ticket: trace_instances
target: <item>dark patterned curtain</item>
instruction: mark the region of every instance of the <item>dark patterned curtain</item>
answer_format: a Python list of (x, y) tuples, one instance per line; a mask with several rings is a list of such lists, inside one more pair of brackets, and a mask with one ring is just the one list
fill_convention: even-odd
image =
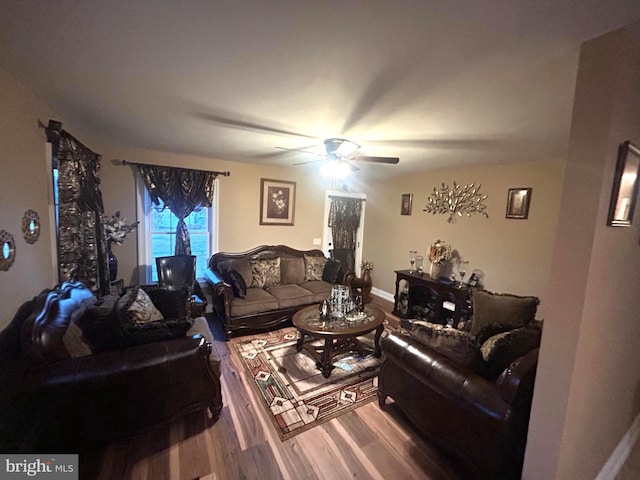
[(104, 211), (99, 179), (100, 161), (101, 156), (93, 152), (67, 132), (63, 130), (60, 122), (50, 121), (47, 130), (47, 140), (52, 143), (53, 159), (58, 168), (58, 276), (60, 282), (75, 280), (85, 282), (93, 292), (109, 293), (109, 279), (106, 258), (106, 250), (102, 219)]
[(168, 208), (179, 219), (176, 231), (175, 255), (191, 255), (190, 235), (184, 219), (195, 210), (204, 207), (208, 208), (212, 206), (215, 179), (219, 173), (216, 172), (141, 164), (135, 164), (145, 183), (154, 204), (158, 205), (160, 199), (164, 204), (164, 208)]
[(342, 197), (332, 197), (329, 215), (329, 225), (332, 229), (332, 235), (333, 245), (335, 249), (350, 249), (355, 250), (357, 239), (357, 231), (360, 223), (363, 199)]

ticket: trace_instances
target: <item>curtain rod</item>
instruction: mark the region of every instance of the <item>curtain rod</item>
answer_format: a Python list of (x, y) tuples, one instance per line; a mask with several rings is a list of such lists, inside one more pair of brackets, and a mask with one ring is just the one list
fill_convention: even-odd
[(339, 195), (329, 195), (329, 198), (350, 198), (360, 200), (364, 202), (366, 202), (366, 198), (362, 198), (354, 197)]
[[(193, 170), (208, 171), (215, 174), (225, 176), (225, 177), (230, 176), (230, 171), (215, 171), (198, 169), (194, 169), (182, 167), (163, 166), (169, 168), (181, 168), (187, 170)], [(149, 164), (133, 162), (125, 160), (117, 160), (113, 161), (123, 166), (130, 165), (136, 166), (141, 165), (158, 166)]]

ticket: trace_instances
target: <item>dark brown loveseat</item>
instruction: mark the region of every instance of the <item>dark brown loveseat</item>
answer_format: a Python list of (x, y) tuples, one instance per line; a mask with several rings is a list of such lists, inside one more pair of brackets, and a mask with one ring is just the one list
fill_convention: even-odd
[(239, 253), (220, 252), (215, 254), (210, 258), (205, 277), (212, 291), (213, 307), (224, 326), (226, 337), (257, 331), (269, 330), (288, 323), (295, 312), (306, 306), (318, 303), (329, 297), (333, 284), (344, 282), (345, 272), (340, 263), (326, 258), (321, 250), (298, 250), (282, 245), (262, 245), (248, 251)]
[[(127, 334), (118, 340), (119, 347), (100, 346), (93, 353), (78, 325), (103, 305), (82, 283), (65, 283), (53, 289), (45, 291), (22, 305), (11, 322), (0, 334), (0, 450), (22, 452), (43, 449), (54, 451), (76, 451), (88, 442), (135, 434), (192, 411), (208, 409), (210, 425), (216, 420), (222, 407), (219, 358), (212, 348), (211, 335), (204, 319), (188, 319), (185, 326), (174, 320), (156, 323), (155, 328), (144, 328), (146, 339), (137, 334)], [(186, 307), (186, 295), (179, 310)], [(165, 304), (165, 308), (176, 311), (171, 305)]]
[[(520, 478), (534, 386), (542, 323), (533, 320), (537, 303), (536, 297), (520, 297), (474, 292), (474, 317), (484, 326), (477, 325), (468, 332), (420, 321), (403, 321), (404, 332), (391, 332), (381, 343), (386, 358), (379, 375), (379, 402), (382, 407), (389, 395), (418, 429), (436, 444), (461, 459), (479, 479), (507, 480)], [(502, 315), (489, 305), (507, 305), (513, 315)], [(495, 316), (498, 323), (489, 323)]]

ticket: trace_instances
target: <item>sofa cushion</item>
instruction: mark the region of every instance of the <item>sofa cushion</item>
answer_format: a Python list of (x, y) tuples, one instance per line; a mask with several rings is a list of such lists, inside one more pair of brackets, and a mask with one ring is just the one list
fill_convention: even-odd
[(403, 320), (402, 327), (406, 329), (409, 335), (416, 340), (450, 359), (459, 365), (469, 369), (475, 372), (479, 368), (481, 361), (480, 350), (472, 338), (468, 333), (443, 325), (417, 320)]
[(334, 284), (338, 282), (342, 266), (340, 262), (336, 261), (337, 260), (328, 259), (324, 267), (321, 279), (324, 281)]
[(234, 317), (266, 312), (272, 310), (278, 309), (278, 300), (274, 297), (265, 289), (255, 287), (257, 288), (248, 288), (245, 299), (235, 297), (231, 303), (231, 317)]
[(304, 254), (305, 270), (305, 281), (315, 281), (322, 280), (322, 277), (325, 265), (329, 259), (323, 256), (315, 256)]
[(316, 303), (322, 302), (330, 297), (331, 291), (333, 285), (327, 282), (320, 280), (314, 281), (307, 281), (300, 285), (303, 289), (310, 291), (313, 295), (313, 302)]
[(484, 342), (480, 348), (483, 361), (481, 372), (484, 377), (493, 381), (498, 378), (503, 371), (515, 360), (531, 350), (540, 346), (541, 330), (538, 328), (526, 326), (521, 327), (494, 335)]
[(280, 256), (272, 259), (266, 259), (250, 260), (252, 275), (252, 280), (251, 287), (257, 287), (262, 288), (280, 284), (281, 271), (280, 270)]
[(539, 301), (538, 297), (530, 296), (518, 296), (510, 294), (497, 294), (482, 290), (472, 291), (473, 318), (470, 332), (473, 336), (477, 335), (484, 326), (492, 323), (503, 324), (509, 324), (519, 327), (527, 324), (534, 319)]
[(266, 288), (268, 292), (275, 297), (278, 301), (279, 308), (287, 308), (305, 305), (314, 303), (314, 294), (311, 292), (297, 285), (290, 284), (288, 285), (279, 285)]
[(124, 325), (129, 324), (144, 323), (164, 319), (162, 315), (153, 304), (151, 300), (144, 290), (136, 286), (123, 295), (117, 303), (116, 310), (121, 323)]
[(305, 263), (303, 257), (281, 256), (281, 284), (285, 285), (288, 284), (294, 284), (299, 285), (303, 283), (305, 279)]

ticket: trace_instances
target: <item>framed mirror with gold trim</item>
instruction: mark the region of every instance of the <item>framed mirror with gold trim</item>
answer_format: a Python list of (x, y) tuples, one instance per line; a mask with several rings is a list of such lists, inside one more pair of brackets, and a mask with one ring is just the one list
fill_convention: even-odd
[(38, 239), (40, 235), (41, 224), (39, 214), (35, 211), (29, 208), (25, 213), (22, 219), (22, 230), (23, 236), (25, 240), (28, 244), (34, 244)]
[(0, 271), (8, 271), (15, 261), (16, 253), (15, 241), (13, 235), (8, 232), (4, 230), (0, 230)]

